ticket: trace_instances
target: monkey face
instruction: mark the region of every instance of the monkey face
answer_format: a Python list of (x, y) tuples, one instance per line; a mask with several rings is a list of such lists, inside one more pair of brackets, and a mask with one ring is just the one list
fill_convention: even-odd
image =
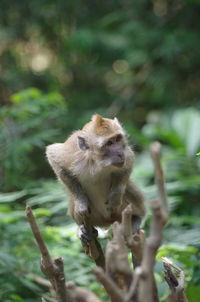
[(112, 119), (103, 118), (99, 115), (95, 114), (92, 118), (92, 120), (83, 127), (82, 131), (79, 131), (80, 137), (78, 134), (78, 146), (81, 151), (83, 151), (85, 158), (89, 159), (90, 164), (95, 164), (96, 168), (102, 170), (102, 168), (122, 168), (126, 161), (126, 151), (128, 144), (126, 138), (126, 134), (124, 130), (116, 118)]
[(102, 151), (103, 159), (110, 162), (110, 165), (117, 167), (123, 167), (125, 160), (125, 145), (124, 143), (122, 134), (116, 134), (116, 135), (111, 137), (106, 140), (102, 148)]

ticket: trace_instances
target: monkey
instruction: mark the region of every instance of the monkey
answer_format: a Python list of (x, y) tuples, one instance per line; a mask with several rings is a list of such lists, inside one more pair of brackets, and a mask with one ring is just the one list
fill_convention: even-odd
[[(104, 118), (98, 114), (94, 114), (89, 122), (84, 125), (82, 129), (74, 132), (70, 135), (64, 143), (55, 143), (47, 146), (46, 151), (47, 158), (59, 181), (68, 189), (70, 196), (68, 211), (69, 216), (76, 222), (79, 227), (79, 238), (84, 241), (88, 242), (97, 236), (98, 233), (95, 227), (108, 227), (115, 221), (121, 221), (122, 212), (128, 204), (132, 204), (133, 233), (139, 229), (142, 218), (145, 214), (144, 198), (141, 191), (130, 179), (135, 159), (134, 152), (128, 144), (127, 135), (124, 129), (116, 117), (115, 119)], [(85, 222), (85, 218), (92, 227), (92, 232), (86, 229)]]

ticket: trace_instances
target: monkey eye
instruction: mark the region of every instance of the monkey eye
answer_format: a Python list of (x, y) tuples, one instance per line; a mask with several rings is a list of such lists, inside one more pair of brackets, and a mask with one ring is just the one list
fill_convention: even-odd
[(108, 140), (106, 144), (108, 146), (112, 145), (113, 143), (113, 141), (112, 140)]
[(117, 135), (115, 140), (117, 141), (115, 142), (119, 142), (122, 138), (122, 135), (120, 134)]

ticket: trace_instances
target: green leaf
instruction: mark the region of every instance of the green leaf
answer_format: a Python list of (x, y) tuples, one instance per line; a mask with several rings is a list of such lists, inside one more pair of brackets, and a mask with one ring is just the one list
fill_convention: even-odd
[(27, 192), (24, 190), (22, 191), (17, 192), (5, 193), (0, 193), (0, 203), (5, 203), (14, 202), (19, 199), (25, 196), (26, 196)]
[(200, 112), (197, 110), (193, 108), (188, 108), (190, 109), (186, 109), (180, 110), (173, 114), (172, 121), (172, 125), (173, 127), (183, 140), (185, 140), (187, 153), (190, 156), (194, 156), (200, 146), (200, 133), (199, 129), (200, 125)]
[(186, 294), (188, 298), (189, 301), (192, 302), (199, 302), (200, 292), (200, 286), (189, 285), (186, 289)]
[(13, 103), (17, 103), (24, 102), (30, 99), (39, 99), (37, 98), (41, 97), (41, 93), (39, 89), (35, 88), (29, 88), (27, 89), (26, 89), (14, 94), (11, 96), (11, 100)]

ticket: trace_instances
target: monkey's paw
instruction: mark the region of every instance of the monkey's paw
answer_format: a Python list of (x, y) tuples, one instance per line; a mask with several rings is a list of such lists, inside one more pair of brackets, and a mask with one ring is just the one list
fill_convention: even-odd
[(75, 210), (75, 211), (78, 215), (79, 216), (83, 217), (87, 217), (91, 214), (91, 210), (89, 206), (87, 206), (89, 205), (79, 204)]
[(88, 231), (85, 226), (86, 225), (80, 225), (78, 229), (78, 236), (80, 240), (86, 243), (90, 243), (91, 241), (97, 237), (98, 237), (98, 231), (94, 228), (92, 228), (92, 232)]

